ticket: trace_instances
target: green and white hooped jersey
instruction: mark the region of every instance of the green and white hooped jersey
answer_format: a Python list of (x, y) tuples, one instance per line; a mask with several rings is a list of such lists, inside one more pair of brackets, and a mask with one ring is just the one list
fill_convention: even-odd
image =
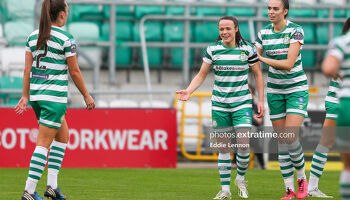
[[(264, 27), (259, 31), (255, 45), (259, 48), (265, 50), (267, 57), (273, 59), (278, 60), (282, 60), (287, 59), (288, 55), (289, 48), (291, 43), (300, 42), (302, 46), (304, 43), (304, 32), (301, 26), (287, 20), (287, 24), (284, 30), (276, 33), (273, 29), (273, 24), (270, 24)], [(286, 70), (277, 69), (269, 65), (269, 69), (267, 85), (267, 93), (287, 94), (300, 91), (304, 91), (308, 90), (307, 78), (305, 74), (303, 69), (300, 51), (299, 54), (293, 67), (290, 71)]]
[(327, 53), (336, 57), (337, 57), (340, 62), (340, 64), (339, 68), (340, 74), (343, 78), (342, 82), (340, 84), (340, 88), (337, 94), (338, 99), (339, 98), (348, 97), (349, 99), (350, 95), (350, 32), (348, 32), (348, 33), (342, 36), (336, 38), (331, 41), (329, 45), (329, 49)]
[(247, 41), (247, 44), (241, 43), (241, 46), (237, 47), (226, 47), (221, 40), (212, 44), (207, 47), (203, 60), (205, 62), (212, 65), (215, 75), (215, 80), (212, 95), (212, 110), (232, 112), (245, 108), (252, 108), (252, 97), (248, 87), (248, 77), (249, 67), (254, 65), (258, 60), (255, 47)]
[(339, 89), (340, 86), (339, 86), (341, 82), (340, 78), (336, 79), (331, 79), (329, 87), (326, 98), (325, 99), (326, 104), (327, 102), (331, 103), (338, 104), (339, 102), (337, 95), (337, 93)]
[(51, 38), (47, 41), (47, 45), (38, 50), (36, 48), (39, 31), (37, 30), (31, 33), (28, 38), (26, 44), (26, 51), (31, 52), (34, 60), (32, 66), (30, 77), (30, 101), (47, 101), (61, 103), (67, 103), (68, 85), (68, 69), (66, 59), (68, 57), (76, 55), (76, 45), (72, 35), (58, 27), (52, 25)]

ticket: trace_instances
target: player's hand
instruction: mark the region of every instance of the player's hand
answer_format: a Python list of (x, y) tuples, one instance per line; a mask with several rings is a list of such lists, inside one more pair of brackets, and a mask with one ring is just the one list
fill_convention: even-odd
[(263, 102), (259, 102), (257, 106), (258, 108), (258, 115), (257, 113), (256, 117), (260, 118), (264, 117), (264, 103)]
[(93, 99), (89, 94), (88, 96), (84, 97), (84, 100), (86, 104), (86, 109), (90, 110), (95, 108), (95, 103)]
[(180, 90), (175, 92), (177, 93), (175, 94), (178, 94), (178, 99), (182, 101), (187, 101), (189, 98), (191, 94), (186, 90)]
[(29, 98), (25, 97), (22, 96), (18, 103), (15, 107), (15, 112), (18, 114), (23, 114), (24, 111), (25, 113), (28, 103), (28, 99)]

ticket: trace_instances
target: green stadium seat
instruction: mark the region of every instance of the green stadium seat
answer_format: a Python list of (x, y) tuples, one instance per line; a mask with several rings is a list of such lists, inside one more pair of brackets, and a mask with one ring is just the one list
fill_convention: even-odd
[(308, 8), (293, 8), (295, 9), (290, 9), (290, 11), (288, 15), (290, 17), (315, 17), (316, 15), (316, 13), (314, 9)]
[(316, 43), (316, 31), (315, 24), (305, 23), (306, 24), (300, 23), (298, 24), (301, 25), (304, 31), (304, 43), (307, 44), (312, 44)]
[[(146, 21), (144, 25), (146, 26), (144, 28), (146, 40), (149, 41), (162, 41), (163, 39), (163, 24), (162, 22), (152, 21)], [(134, 36), (134, 41), (140, 41), (140, 27), (139, 23), (136, 23), (134, 26), (133, 32)]]
[[(130, 21), (117, 21), (115, 27), (116, 25), (116, 38), (117, 40), (128, 41), (132, 40), (132, 33), (133, 23)], [(106, 23), (102, 25), (102, 39), (105, 40), (109, 40), (109, 35), (110, 27), (109, 23)]]
[[(23, 82), (23, 78), (19, 77), (5, 76), (1, 77), (0, 78), (0, 89), (22, 89)], [(0, 94), (0, 98), (4, 104), (7, 104), (16, 105), (21, 97), (21, 91), (19, 94), (15, 94), (11, 93), (7, 94), (2, 93)]]
[[(183, 53), (184, 49), (182, 48), (171, 48), (169, 54), (170, 52), (170, 64), (173, 69), (182, 69), (183, 63)], [(194, 51), (192, 50), (190, 50), (189, 59), (190, 66), (192, 66), (194, 62)]]
[(302, 50), (302, 58), (303, 68), (306, 70), (310, 69), (314, 69), (316, 66), (316, 51), (312, 50)]
[(30, 19), (34, 20), (35, 14), (35, 8), (36, 0), (2, 0), (5, 7), (4, 10), (6, 10), (5, 12), (6, 16), (6, 20), (11, 20), (26, 19), (26, 20)]
[[(151, 69), (160, 69), (163, 62), (163, 49), (161, 48), (147, 48), (148, 59), (149, 65)], [(143, 65), (142, 52), (140, 48), (139, 52), (141, 60), (141, 68), (143, 68)]]
[[(97, 66), (100, 66), (102, 62), (101, 58), (102, 56), (102, 49), (99, 47), (79, 47), (79, 42), (86, 42), (84, 41), (93, 42), (99, 41), (101, 40), (100, 35), (100, 30), (97, 24), (90, 22), (73, 22), (69, 24), (68, 28), (68, 32), (73, 35), (77, 43), (79, 48), (77, 49), (81, 51), (81, 53), (85, 53)], [(83, 68), (90, 68), (91, 66), (82, 56), (78, 56), (78, 61), (79, 65)]]
[(162, 15), (164, 12), (164, 8), (161, 6), (136, 6), (135, 9), (135, 16), (137, 19), (141, 19), (144, 15)]
[(250, 32), (249, 23), (247, 22), (242, 22), (244, 21), (240, 22), (239, 21), (239, 26), (240, 32), (242, 36), (245, 40), (251, 41)]
[[(168, 42), (179, 41), (183, 41), (184, 37), (184, 22), (178, 21), (174, 22), (172, 22), (165, 24), (164, 29), (164, 41)], [(193, 26), (192, 22), (189, 27), (190, 27), (190, 40), (192, 40), (193, 36)]]
[[(134, 6), (120, 5), (121, 6), (116, 6), (116, 16), (121, 17), (133, 17), (134, 13)], [(106, 19), (109, 19), (110, 15), (110, 6), (104, 6), (103, 8), (103, 12)]]
[(196, 15), (199, 16), (223, 16), (225, 13), (225, 9), (220, 7), (197, 7), (196, 10)]
[(120, 65), (124, 66), (123, 68), (127, 68), (131, 67), (132, 59), (132, 49), (128, 47), (117, 47), (116, 50), (116, 68), (122, 68), (122, 67), (118, 66)]
[(75, 40), (80, 41), (93, 41), (100, 40), (100, 32), (99, 28), (95, 23), (89, 22), (74, 22), (69, 24), (68, 29), (69, 33), (70, 33), (74, 36)]
[(215, 42), (215, 41), (219, 35), (218, 26), (217, 22), (201, 22), (197, 24), (195, 28), (195, 41), (198, 42)]
[(254, 8), (237, 8), (229, 7), (231, 8), (227, 8), (226, 14), (229, 16), (249, 16), (247, 17), (255, 16), (256, 14), (256, 12)]
[[(326, 24), (320, 24), (317, 28), (316, 35), (317, 33), (317, 43), (320, 44), (328, 44), (329, 42), (329, 25), (328, 23)], [(339, 36), (342, 32), (343, 24), (335, 23), (334, 26), (333, 37)]]
[(102, 20), (104, 17), (104, 15), (99, 5), (72, 5), (71, 8), (72, 17), (72, 21), (76, 21), (93, 20)]
[(4, 34), (8, 44), (11, 46), (25, 46), (26, 41), (29, 35), (33, 30), (34, 32), (34, 22), (30, 20), (28, 21), (22, 20), (20, 21), (9, 21), (5, 23), (4, 28)]

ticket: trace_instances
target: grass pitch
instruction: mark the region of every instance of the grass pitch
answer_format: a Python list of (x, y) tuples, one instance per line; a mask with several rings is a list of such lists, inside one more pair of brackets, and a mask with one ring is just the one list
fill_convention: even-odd
[[(59, 185), (69, 200), (120, 200), (124, 199), (147, 200), (197, 200), (212, 199), (221, 188), (217, 169), (67, 169), (65, 168), (61, 170), (59, 177)], [(249, 199), (265, 200), (278, 199), (284, 195), (284, 184), (279, 170), (264, 170), (248, 169), (246, 176), (248, 183)], [(11, 200), (20, 199), (25, 185), (25, 181), (28, 173), (28, 169), (0, 169), (0, 200)], [(327, 194), (334, 196), (334, 199), (340, 199), (339, 192), (339, 171), (325, 171), (320, 181), (320, 189)], [(47, 171), (45, 171), (37, 187), (37, 191), (42, 197), (46, 186)], [(233, 195), (233, 199), (238, 199), (237, 190), (232, 180), (231, 183), (231, 191)], [(231, 178), (233, 181), (237, 172), (234, 169)], [(307, 176), (309, 175), (309, 171), (307, 171)]]

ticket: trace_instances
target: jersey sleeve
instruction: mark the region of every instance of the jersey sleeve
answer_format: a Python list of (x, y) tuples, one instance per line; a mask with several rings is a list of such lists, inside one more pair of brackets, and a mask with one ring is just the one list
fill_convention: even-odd
[(248, 62), (249, 66), (253, 66), (255, 63), (259, 61), (258, 58), (256, 48), (253, 46), (251, 46), (248, 57)]
[(67, 58), (68, 57), (75, 56), (76, 54), (76, 47), (77, 49), (75, 41), (73, 38), (68, 39), (70, 40), (65, 41), (64, 46), (65, 57)]
[(32, 53), (31, 49), (29, 45), (29, 41), (30, 37), (29, 35), (26, 41), (25, 47), (25, 51), (28, 52)]
[(304, 32), (302, 28), (301, 27), (298, 27), (294, 28), (294, 29), (291, 34), (290, 43), (291, 44), (297, 42), (301, 42), (299, 43), (303, 45), (304, 43)]
[(212, 64), (213, 60), (212, 62), (212, 53), (210, 47), (211, 46), (207, 47), (206, 51), (205, 52), (203, 57), (203, 61), (209, 64)]
[(264, 49), (262, 43), (262, 39), (261, 32), (258, 32), (257, 37), (257, 41), (256, 39), (255, 46), (258, 47), (260, 49)]
[(334, 40), (331, 40), (328, 46), (327, 56), (328, 55), (332, 55), (336, 57), (337, 57), (340, 62), (343, 61), (344, 57), (344, 51), (339, 43), (337, 39), (332, 39)]

